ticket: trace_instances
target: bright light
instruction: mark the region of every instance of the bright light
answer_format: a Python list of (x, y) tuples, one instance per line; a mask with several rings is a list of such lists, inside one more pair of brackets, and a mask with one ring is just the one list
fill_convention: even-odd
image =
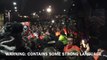
[(14, 9), (17, 9), (17, 7), (14, 7)]
[(24, 16), (24, 18), (27, 18), (29, 16)]
[(35, 14), (37, 13), (33, 13), (33, 16), (37, 15)]
[(49, 13), (53, 10), (51, 8), (47, 8), (47, 12)]
[(75, 4), (71, 5), (74, 6), (75, 6)]
[(64, 22), (61, 23), (64, 24)]
[(54, 21), (56, 20), (52, 20), (52, 23), (56, 22)]
[(14, 11), (17, 12), (17, 10)]
[(64, 13), (66, 10), (67, 9), (64, 9)]
[(13, 2), (13, 5), (17, 5), (17, 3), (15, 2)]

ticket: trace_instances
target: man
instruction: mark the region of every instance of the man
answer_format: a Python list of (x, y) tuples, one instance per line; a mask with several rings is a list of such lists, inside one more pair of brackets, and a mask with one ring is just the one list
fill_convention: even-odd
[(78, 56), (67, 56), (67, 60), (80, 60), (79, 54), (80, 52), (80, 48), (78, 46), (74, 45), (74, 41), (72, 37), (68, 37), (67, 40), (68, 38), (68, 43), (64, 48), (64, 52), (66, 53), (75, 52), (73, 53), (78, 53)]
[(68, 43), (64, 48), (64, 52), (70, 52), (75, 50), (76, 51), (80, 52), (80, 48), (78, 46), (74, 45), (74, 41), (72, 37), (68, 37), (67, 40), (68, 38)]
[(59, 37), (59, 41), (63, 43), (63, 45), (66, 45), (68, 41), (67, 38), (67, 37), (64, 32), (65, 31), (61, 31), (61, 35)]

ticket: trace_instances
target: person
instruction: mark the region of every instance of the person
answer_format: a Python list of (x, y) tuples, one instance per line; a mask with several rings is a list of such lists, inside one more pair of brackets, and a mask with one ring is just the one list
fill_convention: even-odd
[(68, 38), (68, 43), (67, 44), (64, 48), (64, 52), (70, 52), (75, 50), (76, 51), (80, 52), (80, 48), (76, 45), (74, 45), (74, 41), (72, 37), (68, 37), (67, 40)]
[(106, 48), (107, 44), (107, 35), (106, 37), (107, 32), (107, 28), (105, 28), (107, 27), (103, 28), (101, 32), (102, 34), (103, 35), (99, 36), (99, 43), (100, 41), (99, 45), (100, 51), (99, 51), (101, 54), (101, 56), (97, 59), (102, 60), (107, 60), (107, 46)]
[[(25, 48), (24, 42), (23, 42), (21, 33), (23, 32), (23, 25), (19, 23), (16, 23), (16, 22), (12, 23), (9, 26), (8, 25), (5, 26), (6, 28), (5, 28), (5, 32), (4, 32), (5, 34), (4, 34), (4, 38), (2, 39), (2, 41), (0, 41), (0, 56), (6, 56), (6, 54), (5, 54), (6, 52), (28, 52), (28, 50)], [(25, 57), (14, 57), (14, 58), (12, 57), (12, 58), (9, 58), (7, 57), (7, 58), (5, 58), (3, 57), (5, 60), (11, 60), (14, 59), (14, 60), (18, 60)], [(7, 34), (8, 32), (9, 34)], [(26, 60), (25, 58), (24, 60)], [(28, 58), (27, 58), (28, 59)]]
[(86, 39), (82, 39), (80, 43), (81, 52), (89, 52), (90, 51), (90, 47), (89, 44)]
[(107, 35), (107, 30), (106, 26), (102, 27), (101, 28), (101, 32), (100, 30), (101, 34), (98, 38), (99, 40), (99, 45), (98, 49), (99, 47), (98, 52), (102, 55), (98, 57), (98, 60), (107, 60), (107, 46), (106, 48), (107, 44), (107, 38), (106, 33)]
[(107, 51), (101, 48), (100, 48), (96, 51), (98, 52), (95, 52), (93, 56), (93, 60), (107, 60)]
[(67, 40), (68, 38), (68, 43), (64, 48), (64, 52), (66, 53), (75, 52), (73, 53), (78, 53), (78, 55), (76, 56), (69, 56), (65, 57), (68, 59), (66, 60), (80, 60), (79, 54), (80, 52), (80, 48), (76, 45), (74, 45), (74, 41), (72, 37), (68, 37)]
[(67, 37), (64, 32), (65, 31), (61, 31), (61, 33), (58, 40), (62, 42), (64, 46), (67, 44), (68, 40), (67, 41)]
[[(56, 50), (52, 47), (47, 47), (43, 49), (43, 52), (49, 53), (50, 52), (56, 52)], [(56, 57), (48, 56), (43, 56), (43, 60), (52, 60), (50, 59), (55, 60), (56, 60)]]

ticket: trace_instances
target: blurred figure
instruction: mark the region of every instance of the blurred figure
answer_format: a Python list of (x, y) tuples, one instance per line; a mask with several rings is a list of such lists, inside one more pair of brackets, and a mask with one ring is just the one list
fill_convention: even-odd
[[(90, 47), (89, 44), (86, 39), (82, 39), (80, 43), (80, 44), (81, 53), (86, 53), (90, 51)], [(81, 56), (82, 60), (89, 60), (86, 58), (89, 58), (91, 60), (89, 56), (82, 56), (82, 58)]]
[(62, 53), (65, 45), (66, 46), (68, 42), (67, 37), (64, 32), (65, 31), (61, 31), (61, 33), (56, 44), (57, 47), (60, 47), (58, 48)]
[(107, 60), (107, 51), (103, 49), (99, 48), (93, 57), (94, 60)]
[(68, 38), (68, 43), (67, 44), (64, 48), (64, 52), (70, 52), (74, 50), (80, 52), (80, 48), (78, 46), (74, 45), (74, 41), (72, 37), (68, 37), (67, 40)]
[[(49, 53), (50, 52), (56, 52), (56, 50), (52, 47), (47, 47), (43, 49), (43, 52)], [(43, 56), (43, 60), (56, 60), (56, 57), (48, 56)]]
[(64, 32), (65, 31), (61, 31), (61, 33), (59, 37), (59, 41), (60, 41), (64, 44), (62, 45), (66, 45), (68, 42), (67, 37)]
[(82, 39), (80, 43), (81, 52), (89, 52), (90, 51), (90, 47), (88, 42), (86, 41), (88, 40)]
[(78, 56), (67, 56), (67, 60), (80, 60), (79, 54), (80, 52), (80, 48), (76, 45), (74, 45), (74, 42), (72, 37), (68, 37), (67, 40), (68, 38), (68, 43), (64, 48), (64, 52), (68, 52), (66, 53), (70, 52), (72, 52), (76, 53), (74, 52), (78, 53)]
[(1, 46), (5, 47), (7, 50), (10, 46), (10, 49), (12, 45), (13, 46), (15, 47), (15, 50), (13, 48), (13, 52), (14, 51), (19, 51), (17, 52), (26, 51), (23, 40), (22, 39), (22, 35), (21, 34), (23, 31), (23, 25), (19, 23), (15, 23), (17, 22), (13, 23), (12, 23), (8, 25), (9, 24), (6, 24), (5, 28), (6, 26), (5, 30), (4, 35), (3, 33), (4, 38), (0, 40), (3, 40), (0, 42)]

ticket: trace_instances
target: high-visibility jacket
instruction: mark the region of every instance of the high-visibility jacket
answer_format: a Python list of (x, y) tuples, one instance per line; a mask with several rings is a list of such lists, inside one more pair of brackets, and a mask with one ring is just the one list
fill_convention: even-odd
[(66, 45), (64, 48), (64, 52), (71, 52), (75, 51), (80, 52), (80, 48), (78, 46), (74, 45)]
[(59, 41), (61, 41), (65, 46), (68, 42), (67, 37), (64, 35), (60, 35), (59, 37)]

